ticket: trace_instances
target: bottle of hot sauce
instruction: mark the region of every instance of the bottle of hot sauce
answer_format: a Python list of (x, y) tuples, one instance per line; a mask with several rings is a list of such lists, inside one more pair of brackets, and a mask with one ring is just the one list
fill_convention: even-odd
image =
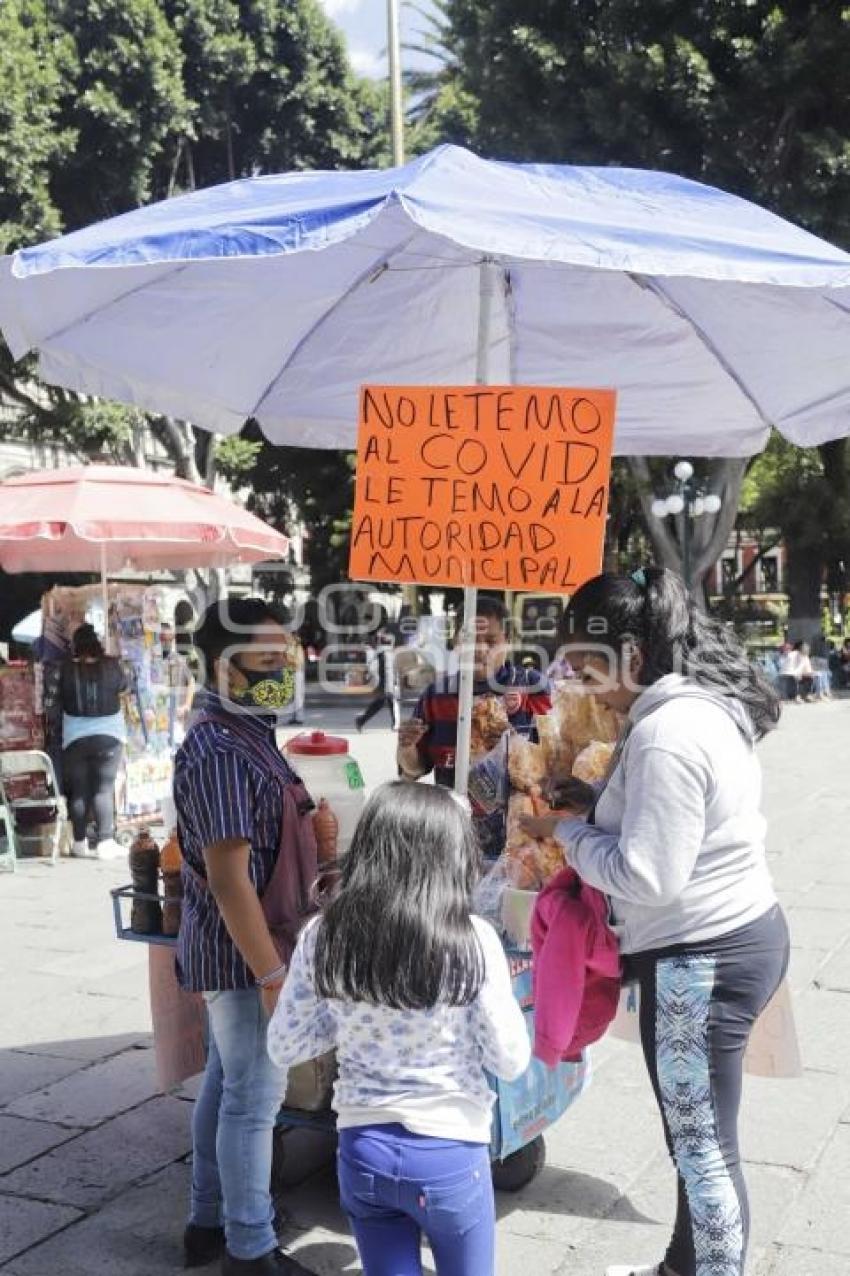
[(130, 848), (129, 865), (134, 892), (140, 896), (150, 896), (155, 898), (134, 898), (131, 911), (131, 930), (141, 934), (159, 934), (162, 929), (162, 910), (158, 898), (158, 889), (160, 856), (159, 849), (148, 828), (144, 827), (139, 830)]

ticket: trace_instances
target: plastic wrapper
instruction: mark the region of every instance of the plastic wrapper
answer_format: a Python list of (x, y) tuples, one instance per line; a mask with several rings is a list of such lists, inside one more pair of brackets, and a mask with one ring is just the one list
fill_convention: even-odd
[(510, 784), (508, 774), (508, 754), (514, 743), (514, 733), (509, 729), (500, 738), (495, 747), (485, 754), (479, 756), (472, 761), (468, 781), (468, 795), (477, 812), (487, 815), (505, 811), (510, 791)]
[(510, 885), (507, 873), (507, 861), (503, 854), (481, 878), (473, 894), (473, 912), (489, 921), (498, 931), (502, 931), (502, 908), (505, 889)]
[(529, 837), (520, 824), (522, 817), (548, 814), (552, 811), (540, 798), (520, 793), (513, 793), (508, 806), (506, 846), (504, 855), (506, 866), (506, 874), (511, 885), (522, 890), (539, 890), (558, 872), (566, 865), (565, 848), (554, 838), (537, 839)]
[(619, 715), (602, 705), (596, 696), (580, 687), (567, 684), (554, 691), (552, 716), (555, 720), (560, 737), (569, 743), (575, 756), (590, 744), (597, 741), (611, 743), (616, 741), (621, 731), (622, 721)]
[(547, 777), (547, 758), (543, 746), (517, 734), (509, 736), (508, 749), (508, 767), (511, 784), (516, 791), (533, 795), (541, 792)]
[(594, 740), (583, 749), (574, 760), (572, 771), (574, 777), (591, 784), (605, 779), (608, 773), (615, 747), (614, 743)]
[(470, 754), (475, 757), (488, 753), (498, 745), (504, 733), (510, 726), (502, 698), (494, 695), (486, 695), (474, 700), (472, 712)]

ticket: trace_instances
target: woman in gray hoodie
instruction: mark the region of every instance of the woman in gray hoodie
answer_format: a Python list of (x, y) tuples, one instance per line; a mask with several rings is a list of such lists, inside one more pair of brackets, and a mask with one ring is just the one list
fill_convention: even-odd
[(587, 688), (607, 705), (628, 717), (606, 782), (596, 790), (592, 806), (556, 821), (526, 821), (530, 833), (554, 833), (567, 847), (569, 861), (585, 881), (609, 895), (614, 926), (619, 935), (626, 976), (640, 983), (642, 1047), (678, 1176), (678, 1208), (673, 1236), (663, 1262), (649, 1267), (609, 1267), (608, 1276), (739, 1276), (744, 1270), (749, 1224), (747, 1193), (741, 1170), (737, 1128), (744, 1052), (752, 1026), (785, 975), (789, 953), (788, 928), (767, 871), (756, 740), (779, 721), (779, 701), (731, 632), (698, 610), (679, 577), (668, 571), (646, 568), (627, 578), (602, 574), (574, 595), (564, 621), (568, 655)]

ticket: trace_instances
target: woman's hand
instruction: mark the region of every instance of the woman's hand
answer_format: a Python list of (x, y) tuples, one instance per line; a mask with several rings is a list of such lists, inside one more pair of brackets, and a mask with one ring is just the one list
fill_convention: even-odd
[(558, 810), (564, 810), (578, 814), (585, 814), (593, 805), (596, 799), (596, 793), (591, 785), (574, 777), (560, 778), (552, 777), (546, 785), (545, 796), (550, 806)]
[(555, 831), (564, 816), (559, 814), (542, 816), (521, 816), (519, 822), (522, 829), (527, 835), (536, 840), (550, 839), (555, 837)]

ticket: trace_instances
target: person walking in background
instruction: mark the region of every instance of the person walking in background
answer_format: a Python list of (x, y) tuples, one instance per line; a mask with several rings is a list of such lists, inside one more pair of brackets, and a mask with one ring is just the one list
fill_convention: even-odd
[(310, 796), (275, 745), (278, 714), (292, 701), (288, 633), (280, 617), (261, 599), (225, 600), (210, 606), (195, 636), (206, 683), (196, 696), (190, 729), (175, 758), (174, 793), (183, 866), (184, 895), (177, 949), (177, 977), (183, 989), (204, 994), (209, 1021), (209, 1047), (204, 1079), (194, 1108), (191, 1207), (183, 1242), (187, 1267), (201, 1266), (223, 1255), (222, 1276), (303, 1276), (309, 1271), (277, 1247), (270, 1187), (273, 1127), (286, 1082), (266, 1053), (267, 1018), (276, 1003), (299, 928), (310, 911), (310, 891), (318, 873)]
[(355, 722), (358, 731), (362, 731), (366, 724), (386, 707), (389, 711), (393, 730), (397, 730), (400, 722), (400, 708), (399, 693), (396, 679), (394, 655), (395, 641), (394, 634), (383, 628), (377, 635), (377, 647), (372, 654), (370, 662), (370, 673), (375, 681), (375, 696), (363, 712), (356, 717)]
[(195, 682), (187, 658), (178, 650), (174, 625), (164, 621), (160, 627), (160, 645), (163, 669), (163, 679), (167, 690), (168, 706), (169, 740), (172, 747), (180, 746), (184, 738), (195, 693)]
[(398, 781), (381, 787), (368, 802), (342, 865), (339, 886), (320, 919), (310, 923), (300, 936), (289, 974), (269, 1027), (268, 1050), (282, 1070), (336, 1048), (340, 1070), (334, 1098), (339, 1134), (339, 1194), (357, 1242), (365, 1276), (422, 1276), (420, 1249), (423, 1232), (429, 1242), (439, 1276), (494, 1276), (494, 1205), (489, 1153), (493, 1096), (484, 1069), (511, 1081), (529, 1066), (530, 1045), (522, 1011), (513, 996), (505, 954), (498, 936), (487, 922), (471, 914), (471, 897), (479, 876), (479, 855), (470, 820), (461, 803), (447, 790)]
[(761, 772), (754, 745), (780, 718), (780, 700), (730, 631), (698, 610), (680, 578), (668, 570), (644, 569), (627, 578), (604, 574), (588, 582), (570, 600), (563, 631), (583, 682), (607, 707), (629, 716), (612, 768), (596, 797), (591, 813), (523, 820), (529, 835), (557, 835), (580, 879), (609, 897), (627, 978), (639, 984), (641, 1042), (678, 1178), (678, 1203), (673, 1235), (662, 1264), (610, 1267), (609, 1276), (743, 1276), (751, 1218), (737, 1137), (744, 1054), (753, 1024), (776, 991), (787, 970), (790, 944), (786, 919), (776, 899), (765, 855), (765, 822), (761, 812)]
[[(115, 805), (115, 785), (126, 739), (126, 729), (122, 701), (127, 688), (127, 682), (119, 660), (107, 655), (92, 625), (86, 623), (77, 628), (72, 636), (71, 655), (61, 666), (59, 692), (62, 715), (62, 774), (73, 831), (72, 856), (115, 860), (127, 852), (114, 839)], [(89, 851), (87, 828), (90, 813), (95, 819), (97, 840), (95, 851)]]

